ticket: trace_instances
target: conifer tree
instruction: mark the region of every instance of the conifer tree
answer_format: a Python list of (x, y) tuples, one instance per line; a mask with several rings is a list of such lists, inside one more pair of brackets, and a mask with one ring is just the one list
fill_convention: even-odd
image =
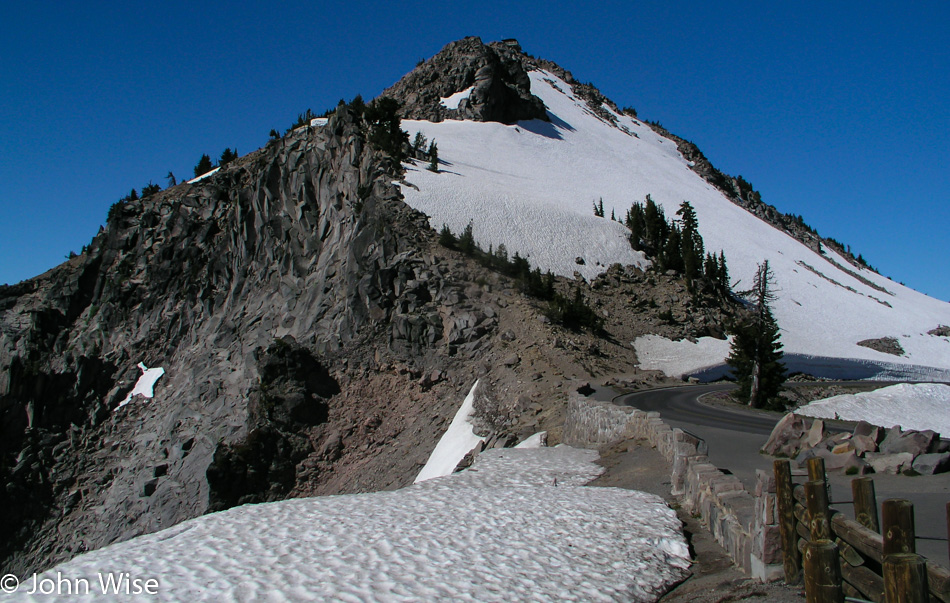
[(415, 153), (420, 154), (423, 152), (427, 145), (427, 138), (419, 131), (417, 131), (413, 143), (413, 149)]
[(196, 178), (205, 174), (209, 172), (213, 169), (213, 166), (210, 158), (207, 154), (203, 154), (194, 169), (194, 174)]
[(141, 189), (141, 196), (143, 199), (156, 193), (160, 192), (161, 189), (160, 186), (149, 181), (150, 182)]
[(226, 148), (222, 153), (219, 162), (219, 166), (224, 167), (234, 160), (238, 158), (237, 149)]
[(783, 356), (778, 325), (772, 314), (771, 305), (775, 299), (773, 274), (767, 260), (758, 267), (752, 291), (743, 292), (752, 307), (750, 316), (737, 322), (733, 328), (733, 342), (727, 362), (732, 368), (738, 384), (737, 397), (756, 408), (772, 404), (785, 380), (785, 367), (781, 361)]
[(464, 255), (472, 255), (476, 249), (476, 245), (473, 233), (473, 223), (470, 221), (465, 228), (462, 233), (458, 238), (458, 248)]
[(449, 249), (455, 249), (457, 246), (457, 239), (446, 224), (443, 224), (438, 241), (440, 245)]
[[(400, 105), (398, 101), (390, 97), (383, 96), (376, 99), (363, 110), (364, 117), (369, 125), (369, 142), (376, 148), (381, 150), (391, 156), (397, 164), (403, 161), (403, 144), (408, 145), (408, 133), (401, 130), (398, 112)], [(350, 103), (353, 108), (358, 98), (361, 105), (363, 101), (358, 97)]]
[(680, 245), (684, 276), (691, 281), (697, 278), (702, 274), (703, 242), (698, 230), (698, 221), (695, 211), (688, 201), (683, 201), (676, 214), (681, 218), (682, 228)]
[(169, 188), (173, 187), (177, 185), (177, 181), (175, 176), (172, 171), (169, 171), (166, 177), (168, 182), (168, 186)]
[(438, 167), (439, 163), (438, 152), (438, 148), (434, 139), (430, 144), (428, 149), (429, 165), (427, 169), (433, 172), (438, 173), (439, 169)]
[(719, 256), (717, 273), (720, 287), (723, 292), (728, 292), (731, 286), (729, 280), (729, 274), (724, 253), (721, 249)]

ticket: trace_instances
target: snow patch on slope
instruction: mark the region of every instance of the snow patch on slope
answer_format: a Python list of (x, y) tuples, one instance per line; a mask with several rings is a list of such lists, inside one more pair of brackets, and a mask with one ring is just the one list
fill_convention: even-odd
[(471, 421), (474, 410), (474, 397), (478, 383), (477, 379), (473, 386), (447, 429), (431, 454), (427, 462), (416, 478), (414, 483), (418, 483), (426, 480), (451, 474), (465, 455), (485, 439), (475, 435)]
[[(778, 298), (774, 307), (786, 353), (812, 358), (860, 359), (875, 364), (902, 364), (950, 370), (950, 340), (926, 335), (938, 324), (950, 324), (950, 304), (923, 295), (867, 270), (852, 266), (831, 250), (821, 255), (734, 204), (692, 170), (673, 143), (628, 115), (615, 115), (615, 125), (599, 117), (558, 77), (543, 71), (531, 71), (531, 91), (546, 104), (550, 121), (525, 121), (514, 124), (447, 120), (439, 123), (405, 120), (402, 128), (438, 141), (443, 170), (437, 174), (408, 163), (406, 180), (413, 185), (401, 187), (407, 204), (429, 215), (431, 225), (438, 230), (444, 224), (459, 233), (472, 221), (474, 237), (485, 248), (505, 244), (510, 255), (517, 251), (537, 267), (570, 277), (576, 272), (590, 280), (613, 263), (646, 266), (645, 256), (630, 249), (627, 229), (618, 222), (593, 216), (592, 204), (602, 198), (606, 214), (623, 219), (632, 202), (642, 201), (648, 193), (672, 218), (683, 199), (695, 208), (708, 252), (725, 251), (732, 279), (740, 290), (750, 286), (758, 264), (767, 258), (776, 274)], [(896, 336), (906, 353), (900, 359), (857, 345), (859, 340)], [(701, 365), (711, 366), (724, 358), (715, 345)]]
[(127, 396), (114, 410), (117, 410), (130, 403), (133, 397), (137, 395), (150, 399), (154, 396), (154, 386), (157, 381), (165, 372), (164, 368), (148, 368), (144, 363), (140, 362), (137, 366), (142, 372), (134, 387)]
[(657, 335), (640, 336), (633, 342), (640, 368), (646, 370), (659, 370), (672, 377), (682, 377), (721, 365), (728, 355), (731, 344), (731, 337), (727, 340), (721, 340), (710, 337), (699, 338), (695, 343), (687, 340), (674, 341)]
[(844, 394), (812, 402), (797, 409), (794, 413), (819, 418), (838, 418), (851, 421), (863, 420), (869, 423), (886, 427), (897, 425), (906, 430), (931, 430), (950, 437), (950, 386), (939, 384), (898, 384), (873, 391), (854, 394)]
[[(90, 596), (72, 595), (77, 601), (135, 599), (126, 595), (104, 597), (97, 592), (97, 576), (102, 572), (127, 572), (132, 578), (158, 578), (160, 600), (215, 601), (263, 600), (484, 601), (541, 600), (576, 601), (653, 601), (687, 574), (688, 549), (675, 513), (657, 496), (629, 490), (580, 486), (601, 472), (595, 451), (561, 447), (523, 450), (505, 449), (484, 452), (470, 470), (396, 491), (290, 500), (267, 504), (247, 505), (189, 520), (174, 527), (82, 555), (39, 575), (39, 579), (87, 579), (91, 585)], [(29, 600), (22, 589), (5, 600)]]
[(440, 103), (448, 109), (454, 110), (457, 109), (461, 101), (468, 98), (475, 86), (471, 86), (464, 90), (453, 94), (448, 97), (442, 98), (440, 99)]

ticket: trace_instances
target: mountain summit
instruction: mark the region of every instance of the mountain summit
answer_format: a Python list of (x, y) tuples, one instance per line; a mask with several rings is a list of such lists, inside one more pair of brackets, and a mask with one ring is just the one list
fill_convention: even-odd
[[(407, 204), (427, 214), (434, 229), (446, 225), (456, 233), (471, 223), (475, 238), (485, 248), (502, 245), (529, 258), (532, 264), (571, 278), (576, 272), (589, 281), (615, 263), (645, 267), (648, 261), (628, 244), (629, 232), (621, 223), (593, 215), (590, 207), (601, 202), (606, 214), (623, 218), (632, 204), (649, 196), (672, 217), (684, 200), (694, 206), (707, 251), (726, 254), (736, 290), (749, 289), (758, 264), (767, 258), (776, 274), (779, 291), (775, 312), (781, 328), (790, 369), (831, 376), (927, 379), (946, 379), (950, 374), (950, 342), (939, 329), (950, 321), (950, 305), (907, 288), (872, 271), (837, 242), (822, 238), (799, 217), (782, 214), (767, 204), (746, 180), (721, 173), (693, 144), (617, 105), (555, 64), (525, 55), (515, 41), (483, 45), (474, 38), (451, 44), (387, 91), (408, 106), (403, 128), (437, 142), (444, 169), (437, 173), (410, 167), (402, 188)], [(493, 62), (512, 66), (510, 73), (525, 71), (531, 96), (543, 101), (546, 117), (510, 123), (502, 119), (468, 119), (459, 111), (479, 88), (472, 76)], [(641, 364), (678, 373), (706, 370), (707, 375), (720, 374), (728, 343), (711, 341), (671, 343), (646, 338), (637, 343)], [(426, 95), (407, 94), (412, 82), (425, 82)], [(678, 362), (662, 364), (673, 353)], [(491, 103), (479, 96), (479, 107)]]

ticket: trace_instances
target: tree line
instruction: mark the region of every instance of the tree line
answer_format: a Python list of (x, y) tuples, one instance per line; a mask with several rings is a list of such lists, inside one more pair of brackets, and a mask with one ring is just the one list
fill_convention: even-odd
[(528, 259), (520, 255), (517, 251), (509, 258), (508, 252), (504, 244), (486, 251), (481, 248), (474, 239), (471, 221), (457, 237), (445, 224), (441, 229), (438, 241), (443, 247), (455, 250), (475, 260), (481, 265), (515, 280), (520, 290), (530, 297), (547, 302), (542, 311), (551, 321), (573, 330), (587, 330), (598, 332), (603, 328), (603, 319), (587, 304), (579, 285), (575, 284), (572, 294), (564, 296), (555, 289), (555, 275), (549, 270), (543, 275), (539, 267), (532, 268)]

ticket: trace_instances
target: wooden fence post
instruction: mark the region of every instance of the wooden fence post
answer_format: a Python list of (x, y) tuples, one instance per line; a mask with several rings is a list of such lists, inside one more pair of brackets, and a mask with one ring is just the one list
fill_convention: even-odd
[[(844, 599), (838, 557), (838, 547), (829, 540), (820, 540), (806, 543), (804, 559), (804, 567), (806, 602), (811, 603), (843, 603)], [(820, 488), (824, 490), (823, 483)]]
[(795, 500), (793, 494), (793, 484), (791, 478), (791, 471), (790, 462), (784, 459), (774, 460), (773, 466), (775, 478), (780, 530), (783, 552), (783, 565), (786, 583), (793, 584), (797, 583), (800, 578), (801, 558), (797, 543), (796, 519), (794, 513)]
[(824, 482), (826, 479), (824, 458), (818, 457), (813, 457), (806, 460), (809, 481), (820, 481)]
[(814, 541), (831, 538), (829, 505), (825, 483), (824, 481), (813, 480), (805, 483), (805, 493), (809, 518), (809, 529), (811, 536), (811, 540)]
[(926, 563), (924, 558), (916, 554), (897, 553), (886, 555), (883, 566), (883, 574), (886, 603), (928, 603), (930, 599), (926, 569)]
[(857, 522), (867, 528), (876, 532), (880, 532), (876, 497), (874, 483), (872, 479), (868, 477), (860, 477), (852, 480), (851, 484), (852, 489), (855, 519)]
[(910, 501), (903, 499), (888, 499), (883, 502), (882, 509), (883, 529), (882, 533), (883, 539), (883, 556), (885, 560), (889, 554), (908, 553), (915, 553), (915, 531), (913, 505)]

